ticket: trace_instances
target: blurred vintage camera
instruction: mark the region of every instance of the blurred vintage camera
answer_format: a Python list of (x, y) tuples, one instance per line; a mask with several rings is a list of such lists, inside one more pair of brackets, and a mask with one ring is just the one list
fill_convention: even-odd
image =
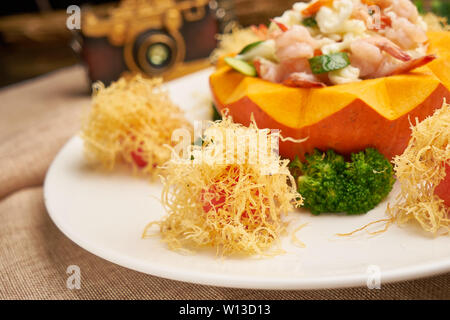
[(125, 73), (141, 73), (148, 76), (162, 76), (169, 79), (175, 68), (178, 74), (182, 73), (182, 68), (192, 68), (192, 64), (198, 63), (199, 59), (207, 58), (216, 45), (216, 35), (225, 24), (230, 22), (233, 18), (229, 13), (232, 9), (227, 1), (191, 0), (122, 0), (118, 6), (109, 8), (103, 12), (95, 11), (91, 9), (83, 9), (82, 16), (82, 25), (78, 40), (80, 56), (87, 66), (89, 77), (92, 82), (99, 80), (107, 84), (117, 79)]

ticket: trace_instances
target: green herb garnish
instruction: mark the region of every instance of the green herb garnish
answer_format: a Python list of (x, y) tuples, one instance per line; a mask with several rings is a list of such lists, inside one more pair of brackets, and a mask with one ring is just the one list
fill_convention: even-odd
[(347, 53), (343, 52), (337, 52), (339, 53), (334, 53), (326, 55), (322, 55), (311, 58), (309, 62), (311, 69), (314, 74), (319, 74), (337, 70), (344, 68), (350, 64), (350, 61)]
[(302, 24), (307, 27), (315, 27), (317, 26), (317, 22), (315, 18), (313, 17), (308, 17), (304, 19), (303, 18)]

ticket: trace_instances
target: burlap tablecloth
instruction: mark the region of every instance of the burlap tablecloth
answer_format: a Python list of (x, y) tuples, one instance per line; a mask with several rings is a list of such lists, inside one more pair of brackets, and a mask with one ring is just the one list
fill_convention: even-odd
[[(5, 299), (343, 299), (378, 299), (383, 298), (400, 299), (435, 298), (450, 299), (450, 274), (401, 283), (383, 284), (381, 290), (371, 290), (364, 288), (300, 291), (275, 291), (232, 289), (198, 285), (164, 279), (140, 273), (115, 265), (93, 255), (79, 247), (61, 233), (49, 218), (43, 202), (42, 185), (46, 170), (59, 149), (78, 130), (82, 108), (89, 105), (85, 75), (81, 67), (76, 66), (0, 90), (0, 298)], [(81, 290), (70, 290), (66, 288), (67, 267), (73, 264), (80, 266), (82, 273)]]

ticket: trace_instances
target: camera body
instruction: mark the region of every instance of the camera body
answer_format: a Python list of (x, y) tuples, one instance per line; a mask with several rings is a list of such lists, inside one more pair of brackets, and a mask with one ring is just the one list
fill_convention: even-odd
[(87, 66), (89, 77), (92, 82), (99, 81), (108, 84), (117, 79), (125, 73), (141, 73), (148, 76), (162, 76), (168, 79), (175, 68), (180, 69), (199, 59), (208, 57), (211, 52), (216, 46), (216, 35), (219, 30), (219, 22), (216, 16), (216, 11), (208, 0), (185, 0), (181, 1), (167, 0), (122, 0), (118, 7), (109, 9), (101, 16), (99, 12), (95, 13), (91, 10), (84, 10), (80, 39), (81, 44), (80, 53), (82, 59)]

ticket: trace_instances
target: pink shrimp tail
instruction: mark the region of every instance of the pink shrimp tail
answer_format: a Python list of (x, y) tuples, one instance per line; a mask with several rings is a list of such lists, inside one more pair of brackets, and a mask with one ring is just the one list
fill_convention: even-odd
[(435, 55), (427, 55), (407, 62), (402, 64), (394, 70), (392, 72), (390, 75), (395, 75), (407, 73), (415, 69), (423, 66), (431, 62), (437, 58)]
[(409, 61), (413, 58), (412, 57), (398, 47), (387, 44), (382, 44), (378, 46), (380, 47), (379, 48), (384, 51), (391, 55), (393, 57), (398, 59), (402, 61)]
[(367, 38), (363, 40), (377, 47), (381, 50), (387, 53), (393, 57), (402, 61), (409, 61), (413, 58), (391, 41), (385, 38), (380, 37), (376, 36), (378, 37), (373, 37)]
[(284, 24), (273, 19), (270, 19), (270, 21), (276, 24), (281, 30), (281, 31), (285, 32), (289, 30), (289, 28)]

